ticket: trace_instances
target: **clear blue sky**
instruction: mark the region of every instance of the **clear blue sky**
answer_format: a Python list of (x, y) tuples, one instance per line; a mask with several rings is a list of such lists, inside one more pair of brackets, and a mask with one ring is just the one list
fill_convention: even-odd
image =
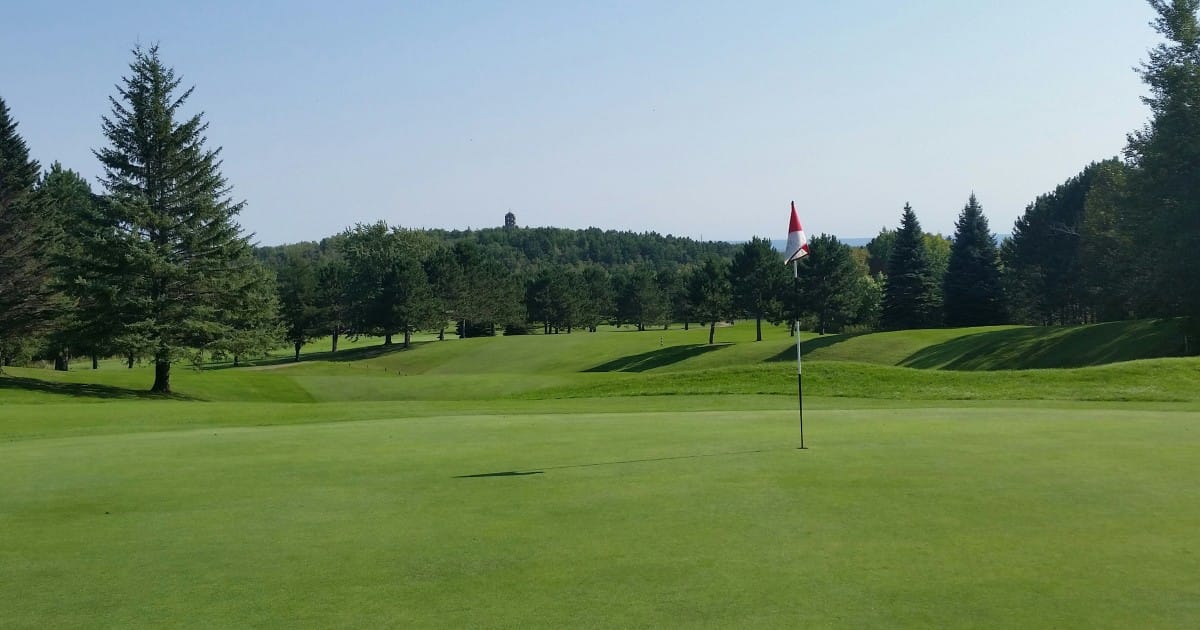
[(499, 225), (510, 208), (521, 225), (628, 229), (725, 240), (785, 236), (788, 202), (795, 198), (807, 231), (861, 238), (898, 223), (903, 203), (911, 201), (925, 229), (948, 234), (969, 193), (976, 191), (994, 230), (1005, 234), (1028, 203), (1094, 161), (1121, 153), (1127, 133), (1147, 121), (1142, 84), (1133, 69), (1156, 41), (1148, 5), (1138, 0), (1015, 0), (1008, 2), (681, 2), (621, 1), (455, 2), (29, 2), (6, 5), (4, 35), (0, 40), (0, 89), (33, 153), (45, 166), (56, 160), (94, 180), (100, 169), (90, 150), (103, 145), (99, 122), (138, 42), (161, 44), (160, 55), (196, 90), (190, 105), (206, 113), (210, 143), (224, 147), (224, 173), (247, 204), (239, 222), (263, 244), (319, 239), (353, 224), (381, 219), (408, 227), (476, 228)]

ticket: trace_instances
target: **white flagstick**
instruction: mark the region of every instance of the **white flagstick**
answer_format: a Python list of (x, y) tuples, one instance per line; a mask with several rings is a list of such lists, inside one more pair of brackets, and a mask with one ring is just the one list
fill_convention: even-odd
[[(802, 378), (801, 347), (799, 320), (798, 315), (795, 324), (797, 363), (798, 391), (799, 422), (800, 429), (800, 449), (806, 449), (804, 442), (803, 411)], [(798, 283), (798, 268), (799, 260), (793, 262), (794, 276)]]

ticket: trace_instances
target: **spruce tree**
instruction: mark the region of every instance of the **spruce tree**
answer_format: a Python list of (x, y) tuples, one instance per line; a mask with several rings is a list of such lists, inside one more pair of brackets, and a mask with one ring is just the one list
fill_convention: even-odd
[(16, 130), (17, 124), (11, 117), (6, 103), (0, 98), (0, 368), (10, 359), (5, 349), (17, 344), (21, 338), (42, 328), (52, 307), (46, 298), (50, 295), (50, 271), (48, 266), (46, 226), (32, 199), (40, 168), (37, 161), (30, 159), (27, 146)]
[(104, 168), (102, 183), (108, 195), (81, 250), (87, 261), (79, 267), (86, 269), (74, 286), (91, 297), (97, 311), (90, 316), (113, 320), (115, 342), (129, 353), (153, 357), (156, 372), (151, 392), (170, 393), (170, 365), (191, 351), (212, 346), (243, 331), (235, 330), (241, 318), (228, 315), (242, 308), (240, 294), (261, 284), (261, 274), (250, 255), (250, 246), (235, 219), (244, 204), (230, 199), (231, 188), (220, 171), (219, 149), (206, 147), (206, 125), (200, 114), (185, 116), (182, 109), (194, 90), (179, 91), (181, 79), (161, 61), (156, 47), (134, 49), (130, 72), (117, 87), (117, 95), (110, 98), (111, 114), (103, 119), (102, 129), (109, 145), (94, 152)]
[(98, 201), (86, 179), (55, 161), (39, 182), (34, 197), (39, 213), (51, 224), (46, 233), (50, 244), (49, 256), (56, 293), (54, 302), (55, 312), (51, 317), (54, 322), (54, 330), (48, 335), (47, 342), (55, 357), (55, 369), (66, 370), (71, 356), (92, 355), (94, 367), (98, 355), (110, 351), (104, 344), (108, 334), (109, 324), (103, 321), (89, 321), (79, 315), (84, 312), (77, 301), (64, 298), (77, 272), (72, 263), (78, 259), (79, 239), (75, 236), (94, 214)]
[(937, 287), (932, 273), (923, 233), (915, 213), (907, 202), (888, 263), (881, 325), (887, 329), (907, 329), (931, 327), (936, 321), (937, 304), (936, 299)]
[(1135, 167), (1130, 176), (1136, 225), (1128, 227), (1145, 233), (1140, 249), (1138, 286), (1145, 288), (1141, 310), (1149, 314), (1190, 316), (1194, 322), (1200, 322), (1200, 292), (1180, 289), (1179, 281), (1193, 275), (1200, 266), (1200, 24), (1196, 18), (1200, 0), (1149, 0), (1158, 15), (1153, 23), (1155, 30), (1167, 40), (1150, 50), (1149, 59), (1141, 66), (1141, 75), (1151, 92), (1143, 100), (1151, 109), (1151, 119), (1144, 128), (1130, 135), (1126, 154)]
[(998, 324), (1005, 320), (1003, 295), (1000, 280), (997, 245), (976, 196), (972, 193), (958, 220), (944, 280), (943, 291), (945, 322), (947, 326), (956, 327)]

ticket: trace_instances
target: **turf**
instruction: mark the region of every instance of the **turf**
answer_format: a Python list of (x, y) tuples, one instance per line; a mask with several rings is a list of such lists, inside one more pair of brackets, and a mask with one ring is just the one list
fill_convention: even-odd
[[(807, 450), (798, 451), (792, 339), (777, 327), (759, 344), (746, 324), (717, 330), (720, 346), (705, 346), (706, 330), (627, 332), (421, 342), (408, 351), (361, 345), (293, 364), (277, 356), (248, 367), (176, 368), (173, 397), (148, 396), (150, 370), (103, 363), (99, 371), (10, 369), (0, 384), (0, 627), (230, 626), (563, 627), (1191, 627), (1200, 622), (1200, 491), (1194, 481), (1200, 473), (1200, 362), (1193, 358), (1130, 359), (1160, 339), (1155, 356), (1170, 356), (1171, 322), (1143, 322), (1120, 329), (993, 328), (804, 338)], [(1046, 368), (1046, 344), (1066, 369), (997, 369), (1003, 365)]]
[(572, 412), (452, 415), (258, 427), (182, 430), (20, 440), (3, 443), (0, 560), (4, 627), (151, 625), (212, 626), (740, 626), (1189, 626), (1200, 616), (1196, 533), (1199, 520), (1196, 412), (1174, 411), (1010, 408), (824, 409), (810, 413), (809, 451), (796, 451), (794, 414), (791, 410), (592, 413), (584, 403)]

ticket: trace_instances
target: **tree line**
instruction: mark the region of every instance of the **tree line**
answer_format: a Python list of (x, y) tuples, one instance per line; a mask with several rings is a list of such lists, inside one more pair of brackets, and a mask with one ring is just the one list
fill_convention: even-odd
[(865, 248), (852, 248), (827, 235), (817, 236), (796, 269), (788, 269), (765, 238), (737, 245), (631, 232), (510, 227), (478, 230), (408, 230), (383, 223), (361, 224), (316, 243), (254, 248), (235, 220), (243, 207), (220, 171), (220, 149), (207, 147), (203, 116), (182, 114), (191, 93), (153, 48), (135, 48), (129, 74), (120, 81), (101, 126), (107, 145), (93, 151), (103, 168), (97, 193), (83, 177), (56, 163), (44, 172), (31, 157), (5, 102), (0, 98), (0, 366), (40, 356), (67, 370), (71, 357), (123, 357), (129, 365), (144, 359), (155, 364), (154, 392), (170, 392), (170, 367), (179, 360), (224, 357), (236, 363), (288, 341), (297, 353), (314, 338), (330, 336), (332, 351), (345, 336), (376, 335), (408, 345), (415, 331), (463, 336), (594, 331), (603, 323), (645, 329), (705, 323), (712, 344), (719, 323), (741, 317), (771, 324), (795, 322), (818, 332), (981, 325), (1003, 323), (1066, 324), (1138, 317), (1182, 317), (1193, 333), (1200, 318), (1200, 293), (1183, 284), (1200, 257), (1200, 42), (1196, 15), (1200, 0), (1149, 0), (1158, 15), (1153, 27), (1165, 37), (1139, 70), (1149, 89), (1150, 122), (1129, 135), (1124, 158), (1098, 161), (1029, 205), (1003, 243), (997, 243), (975, 194), (967, 199), (950, 238), (923, 232), (913, 207), (905, 205), (897, 229), (884, 229)]

